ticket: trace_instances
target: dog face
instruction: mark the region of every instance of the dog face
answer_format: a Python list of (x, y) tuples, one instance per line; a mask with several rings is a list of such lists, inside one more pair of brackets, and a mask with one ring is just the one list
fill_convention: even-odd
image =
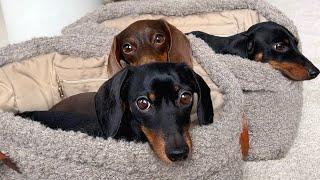
[(282, 72), (284, 75), (293, 80), (306, 80), (315, 78), (319, 74), (319, 70), (298, 50), (298, 41), (287, 29), (280, 25), (273, 22), (266, 22), (264, 23), (260, 23), (251, 27), (249, 30), (244, 33), (248, 38), (247, 48), (248, 52), (248, 58), (253, 59), (257, 61), (269, 63), (274, 68)]
[(205, 125), (213, 122), (213, 110), (209, 88), (202, 78), (184, 64), (162, 63), (153, 63), (137, 67), (128, 67), (121, 71), (103, 85), (99, 90), (96, 96), (96, 108), (99, 121), (104, 132), (107, 137), (121, 138), (139, 141), (147, 140), (155, 153), (161, 160), (168, 163), (186, 159), (192, 150), (192, 141), (189, 133), (190, 121), (190, 115), (193, 102), (193, 94), (198, 93), (197, 111), (198, 119), (200, 125)]
[(188, 40), (184, 34), (176, 28), (164, 20), (139, 20), (129, 26), (114, 38), (112, 48), (110, 52), (108, 63), (108, 71), (112, 75), (121, 70), (126, 65), (136, 66), (152, 62), (166, 62), (185, 63), (192, 67), (192, 54), (190, 44)]

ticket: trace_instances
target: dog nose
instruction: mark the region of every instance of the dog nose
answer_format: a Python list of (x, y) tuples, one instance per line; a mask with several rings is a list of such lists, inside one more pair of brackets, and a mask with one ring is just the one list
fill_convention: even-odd
[(172, 161), (174, 161), (172, 162), (184, 160), (188, 157), (189, 151), (189, 150), (188, 146), (183, 146), (179, 148), (174, 148), (168, 152), (167, 153), (168, 158)]
[(309, 78), (312, 79), (316, 78), (320, 72), (319, 71), (318, 69), (309, 69), (308, 72)]

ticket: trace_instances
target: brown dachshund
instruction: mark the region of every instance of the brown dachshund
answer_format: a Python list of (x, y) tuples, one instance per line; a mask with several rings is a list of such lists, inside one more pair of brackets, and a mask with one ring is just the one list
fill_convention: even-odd
[[(109, 78), (121, 70), (128, 65), (133, 66), (137, 66), (153, 62), (164, 62), (183, 63), (192, 68), (192, 52), (189, 40), (187, 38), (182, 32), (175, 27), (164, 20), (161, 19), (157, 20), (142, 20), (134, 22), (116, 36), (114, 38), (108, 61), (108, 70)], [(95, 93), (83, 93), (78, 95), (72, 96), (62, 101), (51, 108), (51, 111), (78, 112), (82, 112), (86, 114), (92, 114), (96, 112), (90, 112), (87, 105), (94, 106), (92, 100)]]
[(189, 41), (183, 33), (175, 27), (164, 20), (160, 19), (161, 20), (142, 20), (134, 22), (130, 25), (114, 38), (108, 61), (108, 69), (109, 77), (111, 77), (127, 65), (136, 66), (152, 62), (163, 62), (184, 63), (192, 67), (192, 52)]

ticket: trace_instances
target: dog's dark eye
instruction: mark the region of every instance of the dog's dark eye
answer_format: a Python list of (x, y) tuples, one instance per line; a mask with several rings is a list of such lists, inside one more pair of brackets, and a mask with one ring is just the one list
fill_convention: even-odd
[(122, 48), (124, 53), (128, 54), (132, 52), (133, 50), (133, 46), (131, 44), (127, 43), (125, 44), (124, 44)]
[(275, 51), (283, 53), (284, 52), (288, 51), (288, 47), (282, 42), (278, 42), (280, 43), (275, 43), (273, 46), (273, 48)]
[(145, 110), (149, 109), (151, 105), (149, 101), (146, 97), (142, 97), (138, 98), (136, 102), (137, 106), (140, 110)]
[(160, 34), (156, 34), (154, 41), (156, 44), (163, 44), (165, 40), (165, 39), (164, 35)]
[(181, 93), (180, 98), (180, 103), (184, 105), (187, 105), (191, 103), (193, 98), (192, 97), (192, 96), (191, 92), (185, 91)]

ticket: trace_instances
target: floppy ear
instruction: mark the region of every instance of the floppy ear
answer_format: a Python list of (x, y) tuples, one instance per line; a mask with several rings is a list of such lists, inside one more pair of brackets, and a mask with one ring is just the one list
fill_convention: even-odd
[(254, 56), (255, 48), (254, 49), (255, 45), (254, 37), (251, 35), (252, 36), (248, 36), (246, 45), (247, 47), (246, 46), (247, 52), (247, 57), (250, 59)]
[(129, 68), (126, 68), (119, 72), (101, 86), (95, 96), (95, 107), (98, 120), (103, 132), (106, 137), (114, 137), (117, 133), (119, 129), (121, 123), (126, 117), (124, 115), (125, 111), (126, 99), (124, 89), (123, 87), (127, 78), (129, 77)]
[(248, 28), (250, 29), (242, 33), (240, 33), (240, 36), (244, 37), (242, 38), (238, 38), (241, 39), (245, 40), (243, 41), (239, 41), (239, 45), (240, 43), (242, 47), (243, 46), (241, 49), (243, 49), (245, 54), (244, 58), (245, 57), (249, 58), (247, 59), (252, 59), (254, 56), (255, 48), (254, 48), (255, 46), (254, 35), (250, 32), (253, 31), (252, 28)]
[(120, 63), (120, 58), (121, 52), (119, 47), (117, 43), (117, 37), (114, 37), (112, 46), (109, 54), (108, 61), (107, 69), (108, 73), (108, 77), (110, 78), (122, 69), (124, 69), (123, 68)]
[(201, 79), (203, 78), (193, 71), (192, 71), (195, 82), (196, 89), (197, 95), (198, 93), (197, 112), (198, 120), (200, 125), (205, 125), (213, 123), (213, 115), (214, 117), (212, 101), (211, 100), (210, 89), (206, 83), (203, 79)]
[(174, 26), (170, 24), (166, 21), (162, 19), (159, 21), (162, 21), (167, 29), (169, 33), (170, 37), (170, 45), (168, 54), (169, 60), (170, 62), (179, 63), (184, 63), (188, 65), (190, 67), (192, 67), (192, 51), (189, 40), (187, 38), (183, 33)]

